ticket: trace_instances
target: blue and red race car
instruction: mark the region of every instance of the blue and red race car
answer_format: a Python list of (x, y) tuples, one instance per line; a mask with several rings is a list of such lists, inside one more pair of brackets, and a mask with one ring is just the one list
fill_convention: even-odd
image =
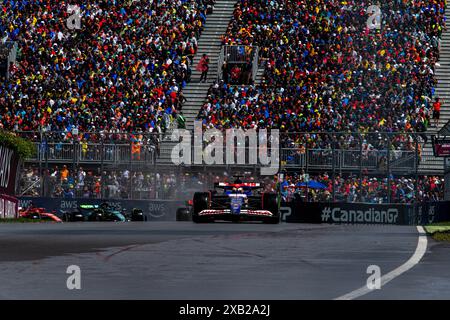
[(278, 194), (274, 193), (270, 193), (262, 192), (263, 186), (259, 183), (246, 183), (241, 181), (238, 177), (234, 183), (216, 183), (213, 190), (206, 192), (198, 192), (194, 194), (192, 213), (192, 220), (197, 223), (208, 222), (212, 222), (216, 220), (222, 220), (238, 222), (239, 221), (260, 221), (273, 224), (280, 223)]

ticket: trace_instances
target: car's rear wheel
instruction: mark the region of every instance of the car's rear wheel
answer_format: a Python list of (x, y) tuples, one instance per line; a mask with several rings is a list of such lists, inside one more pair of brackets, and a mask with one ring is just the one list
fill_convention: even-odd
[(145, 221), (145, 215), (144, 215), (142, 210), (140, 209), (133, 209), (131, 219), (131, 221)]
[(204, 223), (209, 221), (209, 219), (208, 218), (199, 216), (200, 212), (209, 208), (210, 198), (210, 193), (206, 192), (198, 192), (194, 194), (193, 203), (193, 208), (192, 221), (196, 223)]
[(189, 221), (191, 220), (191, 216), (189, 210), (186, 208), (178, 208), (176, 214), (176, 221)]
[(262, 196), (262, 209), (265, 210), (269, 211), (274, 215), (272, 216), (264, 219), (263, 222), (269, 224), (278, 224), (280, 220), (280, 214), (279, 209), (278, 198), (277, 194), (271, 193), (263, 193)]

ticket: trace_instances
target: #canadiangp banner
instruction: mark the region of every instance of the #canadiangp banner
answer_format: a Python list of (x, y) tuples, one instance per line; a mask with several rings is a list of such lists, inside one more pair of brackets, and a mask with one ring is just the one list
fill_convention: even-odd
[(286, 217), (286, 222), (324, 223), (366, 224), (381, 224), (404, 225), (411, 225), (416, 223), (416, 218), (415, 207), (412, 205), (388, 204), (351, 203), (313, 203), (296, 202), (291, 203), (292, 213)]

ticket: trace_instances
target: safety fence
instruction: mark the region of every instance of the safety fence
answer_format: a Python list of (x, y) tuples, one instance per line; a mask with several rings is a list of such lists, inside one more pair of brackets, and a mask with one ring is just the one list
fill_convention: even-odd
[[(31, 137), (35, 144), (36, 154), (31, 158), (26, 163), (37, 164), (45, 169), (55, 164), (67, 164), (74, 168), (79, 165), (92, 165), (128, 168), (137, 166), (145, 170), (154, 170), (150, 167), (163, 166), (175, 169), (180, 165), (189, 167), (226, 168), (259, 168), (267, 165), (260, 159), (265, 153), (272, 161), (277, 161), (280, 169), (315, 171), (322, 170), (341, 172), (367, 172), (387, 174), (443, 173), (443, 164), (434, 156), (431, 146), (432, 135), (422, 133), (292, 133), (280, 133), (278, 144), (272, 144), (270, 135), (260, 141), (260, 136), (256, 134), (251, 138), (248, 131), (241, 135), (236, 135), (231, 144), (226, 137), (229, 132), (223, 132), (223, 145), (213, 144), (220, 149), (211, 150), (212, 141), (202, 136), (198, 142), (192, 132), (190, 136), (191, 141), (171, 141), (170, 135), (164, 138), (162, 134), (141, 134), (139, 138), (129, 133), (106, 134), (102, 133), (89, 133), (87, 138), (79, 139), (79, 135), (74, 137), (65, 135), (63, 140), (58, 133), (20, 133), (26, 137)], [(198, 159), (199, 149), (201, 154), (200, 163)], [(214, 161), (205, 161), (208, 157)], [(178, 152), (175, 148), (183, 149)]]
[(418, 154), (414, 151), (406, 151), (404, 150), (392, 151), (388, 158), (387, 150), (361, 152), (354, 150), (311, 149), (301, 152), (295, 149), (282, 149), (281, 156), (281, 160), (283, 167), (288, 168), (317, 169), (315, 170), (332, 170), (333, 168), (338, 171), (354, 171), (359, 169), (373, 171), (387, 170), (389, 164), (391, 172), (414, 172), (419, 164), (418, 159)]
[(79, 164), (99, 163), (121, 165), (119, 164), (139, 163), (149, 165), (155, 165), (158, 150), (156, 145), (150, 144), (136, 145), (133, 143), (126, 143), (122, 142), (114, 143), (77, 143), (55, 142), (46, 142), (42, 143), (35, 143), (36, 151), (35, 156), (27, 160), (31, 162), (56, 163)]
[[(112, 170), (106, 167), (102, 170), (98, 166), (80, 165), (74, 169), (70, 166), (62, 165), (55, 165), (47, 169), (40, 170), (37, 165), (25, 167), (21, 175), (18, 188), (18, 196), (62, 198), (104, 199), (117, 200), (149, 200), (153, 199), (164, 200), (187, 200), (197, 191), (204, 191), (213, 186), (213, 175), (209, 174), (183, 172), (179, 170), (175, 171), (149, 170), (132, 170), (128, 168), (123, 170)], [(224, 176), (222, 171), (218, 176)]]

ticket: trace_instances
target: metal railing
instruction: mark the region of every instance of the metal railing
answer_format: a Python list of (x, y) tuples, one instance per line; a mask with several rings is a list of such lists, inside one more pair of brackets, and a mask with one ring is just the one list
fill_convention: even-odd
[(132, 143), (120, 143), (116, 144), (104, 143), (88, 143), (84, 144), (76, 143), (53, 143), (55, 142), (43, 143), (35, 142), (36, 151), (35, 156), (26, 160), (30, 162), (57, 163), (80, 164), (98, 164), (102, 163), (107, 164), (120, 164), (137, 163), (149, 165), (153, 165), (156, 163), (157, 151), (156, 146), (150, 145), (142, 145), (137, 151), (133, 152), (133, 147)]
[(259, 65), (259, 46), (233, 45), (224, 45), (221, 49), (218, 59), (218, 80), (223, 80), (223, 74), (222, 67), (225, 61), (229, 64), (241, 64), (252, 63), (252, 78), (255, 82)]
[(225, 59), (225, 46), (222, 46), (221, 50), (219, 54), (217, 68), (217, 78), (219, 81), (223, 79), (223, 72), (222, 67), (224, 63)]
[[(204, 140), (201, 149), (203, 157), (200, 163), (195, 162), (195, 142), (194, 135), (191, 131), (191, 142), (188, 146), (191, 156), (187, 163), (175, 164), (172, 158), (175, 145), (180, 145), (176, 142), (161, 144), (161, 151), (155, 145), (142, 143), (139, 155), (133, 152), (133, 142), (123, 141), (129, 138), (129, 134), (120, 134), (120, 139), (116, 141), (109, 136), (101, 139), (101, 134), (93, 133), (89, 136), (95, 141), (56, 141), (59, 135), (30, 133), (22, 133), (35, 141), (36, 153), (35, 158), (26, 160), (25, 170), (34, 169), (42, 179), (40, 183), (25, 179), (21, 190), (27, 194), (42, 194), (48, 196), (65, 197), (61, 190), (69, 188), (59, 179), (55, 182), (48, 175), (65, 164), (72, 174), (81, 167), (86, 170), (92, 170), (98, 179), (102, 181), (102, 193), (104, 197), (113, 197), (138, 199), (157, 197), (171, 197), (175, 194), (180, 195), (186, 190), (177, 183), (163, 183), (158, 187), (157, 178), (151, 178), (142, 184), (138, 178), (119, 179), (119, 183), (109, 182), (108, 178), (109, 172), (115, 171), (119, 177), (121, 172), (128, 171), (153, 175), (163, 172), (181, 178), (187, 173), (198, 172), (221, 176), (226, 171), (230, 177), (233, 173), (250, 172), (256, 177), (260, 174), (262, 165), (259, 157), (261, 150), (242, 143), (243, 140), (237, 139), (237, 144), (232, 152), (234, 160), (231, 165), (227, 158), (227, 139), (223, 139), (224, 145), (222, 160), (217, 163), (206, 163), (205, 156), (208, 151)], [(330, 177), (350, 175), (361, 179), (365, 176), (381, 177), (386, 180), (386, 185), (390, 185), (392, 179), (402, 176), (414, 177), (417, 182), (420, 174), (427, 175), (431, 172), (438, 175), (443, 173), (442, 159), (434, 157), (430, 148), (430, 135), (413, 133), (325, 133), (280, 133), (280, 146), (273, 150), (267, 150), (269, 158), (275, 149), (279, 151), (280, 169), (295, 173), (304, 172), (312, 176), (326, 172)], [(74, 189), (76, 196), (85, 197), (84, 187), (76, 184)], [(99, 196), (91, 191), (96, 188), (91, 183), (89, 197)], [(424, 166), (432, 166), (439, 169), (431, 171), (427, 169), (420, 171)], [(244, 162), (238, 162), (240, 151)], [(258, 161), (252, 163), (256, 156)], [(145, 138), (141, 141), (150, 141)]]
[[(387, 171), (387, 161), (386, 150), (371, 151), (363, 153), (356, 150), (342, 150), (322, 149), (310, 149), (301, 154), (297, 149), (288, 149), (286, 148), (281, 150), (281, 157), (282, 167), (289, 168), (320, 170), (333, 170), (333, 166), (336, 171), (354, 171), (358, 170), (383, 171)], [(390, 163), (390, 168), (392, 172), (414, 172), (417, 168), (418, 164), (415, 160), (415, 151), (396, 151), (395, 156), (391, 154)]]
[(252, 77), (253, 81), (256, 81), (256, 79), (259, 67), (259, 47), (255, 47), (254, 52), (253, 62), (252, 73)]
[[(406, 171), (413, 172), (424, 165), (436, 167), (440, 160), (430, 153), (429, 149), (423, 150), (425, 145), (424, 140), (414, 133), (408, 134), (402, 133), (370, 134), (348, 133), (281, 133), (279, 151), (281, 167), (309, 169), (327, 169), (334, 168), (338, 170), (358, 171), (362, 169), (384, 171)], [(133, 152), (133, 142), (123, 140), (130, 139), (129, 133), (115, 134), (119, 140), (96, 133), (90, 133), (91, 141), (70, 139), (58, 140), (61, 135), (49, 133), (43, 134), (26, 132), (20, 134), (35, 141), (36, 155), (26, 161), (43, 164), (56, 163), (78, 164), (82, 163), (99, 165), (104, 164), (112, 165), (141, 164), (146, 166), (156, 164), (158, 158), (167, 160), (157, 162), (170, 166), (175, 166), (171, 158), (172, 152), (177, 142), (153, 144), (148, 136), (144, 136), (140, 145), (139, 152)], [(258, 149), (246, 145), (237, 147), (236, 154), (240, 149), (245, 155), (245, 162), (237, 164), (244, 167), (259, 167), (261, 164), (249, 162), (250, 157), (258, 154)], [(193, 138), (191, 145), (191, 153), (190, 166), (203, 166), (207, 163), (194, 163), (195, 143)], [(224, 145), (222, 162), (210, 166), (227, 166), (227, 159)]]

